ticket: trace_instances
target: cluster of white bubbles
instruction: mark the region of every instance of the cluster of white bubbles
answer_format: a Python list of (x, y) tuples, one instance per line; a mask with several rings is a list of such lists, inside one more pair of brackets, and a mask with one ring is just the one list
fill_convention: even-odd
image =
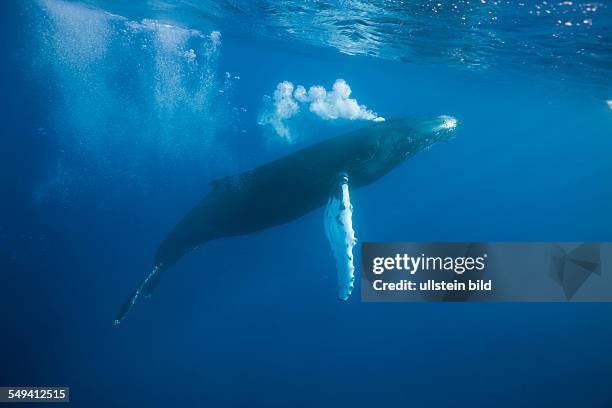
[(311, 86), (308, 90), (302, 85), (295, 87), (293, 83), (286, 81), (279, 83), (271, 97), (267, 97), (259, 119), (259, 125), (268, 126), (279, 136), (288, 142), (293, 140), (291, 129), (288, 120), (300, 113), (302, 106), (307, 107), (309, 112), (324, 120), (346, 119), (351, 120), (385, 121), (383, 117), (379, 116), (365, 106), (358, 103), (356, 99), (350, 97), (352, 91), (349, 85), (342, 79), (337, 79), (329, 91), (322, 86), (318, 85)]
[(211, 163), (212, 140), (234, 112), (229, 103), (232, 86), (238, 77), (229, 73), (219, 73), (217, 61), (220, 55), (221, 35), (217, 30), (206, 33), (150, 19), (135, 21), (94, 8), (61, 0), (39, 0), (40, 13), (36, 22), (36, 43), (32, 51), (33, 66), (42, 80), (51, 79), (53, 94), (50, 108), (52, 132), (60, 137), (59, 143), (62, 153), (48, 180), (42, 184), (36, 193), (36, 199), (45, 199), (63, 191), (92, 187), (92, 180), (110, 179), (147, 188), (147, 169), (153, 168), (179, 172), (189, 166), (205, 174)]

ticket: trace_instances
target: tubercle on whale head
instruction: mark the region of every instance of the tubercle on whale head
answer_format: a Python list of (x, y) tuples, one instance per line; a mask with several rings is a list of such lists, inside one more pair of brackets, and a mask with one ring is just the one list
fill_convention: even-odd
[(448, 141), (454, 139), (455, 135), (455, 131), (458, 125), (458, 121), (455, 117), (446, 115), (442, 115), (438, 117), (439, 124), (433, 126), (433, 130), (435, 137), (436, 141)]
[(458, 121), (455, 117), (448, 115), (441, 115), (433, 117), (419, 120), (409, 119), (400, 119), (400, 121), (405, 121), (405, 132), (404, 136), (419, 144), (430, 145), (436, 142), (441, 141), (448, 140), (452, 138), (458, 125)]
[(388, 151), (389, 158), (394, 157), (402, 160), (430, 147), (437, 142), (451, 140), (458, 125), (458, 121), (455, 117), (447, 115), (440, 115), (434, 117), (422, 119), (408, 118), (397, 119), (388, 121), (388, 127), (383, 132), (381, 141)]
[(420, 139), (417, 143), (418, 148), (417, 151), (422, 151), (427, 150), (435, 144), (439, 142), (446, 142), (455, 139), (455, 133), (458, 123), (457, 119), (454, 117), (446, 115), (441, 115), (428, 121), (423, 122), (422, 126), (419, 132), (418, 132)]
[(378, 179), (383, 176), (400, 163), (421, 151), (426, 150), (439, 141), (451, 140), (458, 123), (456, 118), (446, 115), (427, 118), (406, 118), (392, 119), (377, 123), (363, 129), (360, 133), (360, 139), (352, 151), (355, 156), (349, 172), (353, 184), (356, 179), (359, 184), (367, 184)]
[(455, 117), (447, 115), (440, 115), (437, 119), (440, 123), (434, 126), (433, 131), (436, 132), (445, 131), (449, 133), (454, 131), (458, 125), (458, 121)]

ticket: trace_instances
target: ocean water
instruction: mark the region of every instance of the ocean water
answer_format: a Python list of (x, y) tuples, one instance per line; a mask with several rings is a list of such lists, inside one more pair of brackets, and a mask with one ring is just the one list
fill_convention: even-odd
[[(359, 241), (610, 241), (612, 237), (612, 4), (606, 1), (262, 1), (109, 1), (24, 0), (3, 2), (1, 31), (0, 188), (0, 385), (70, 386), (73, 407), (260, 406), (498, 406), (609, 407), (612, 402), (609, 377), (612, 370), (612, 307), (607, 303), (368, 304), (359, 301), (359, 282), (350, 300), (338, 302), (333, 255), (325, 237), (322, 208), (288, 224), (250, 235), (213, 241), (186, 257), (164, 275), (156, 295), (139, 303), (121, 326), (111, 326), (119, 306), (149, 271), (156, 247), (172, 226), (209, 191), (209, 181), (256, 166), (313, 143), (384, 118), (448, 114), (459, 120), (455, 138), (415, 156), (374, 185), (352, 192), (353, 226)], [(303, 98), (294, 92), (301, 84), (307, 93)]]

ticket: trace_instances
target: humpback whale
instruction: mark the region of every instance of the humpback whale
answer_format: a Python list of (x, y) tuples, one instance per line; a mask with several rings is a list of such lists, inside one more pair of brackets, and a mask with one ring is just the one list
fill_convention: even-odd
[[(423, 119), (405, 118), (384, 121), (320, 142), (251, 170), (212, 181), (210, 191), (168, 234), (157, 249), (151, 271), (122, 306), (114, 324), (119, 324), (141, 296), (150, 296), (159, 281), (161, 274), (189, 252), (209, 241), (220, 238), (248, 234), (292, 221), (328, 203), (327, 218), (331, 204), (338, 206), (338, 219), (350, 217), (352, 206), (348, 212), (348, 188), (355, 189), (370, 184), (384, 176), (400, 163), (438, 142), (450, 139), (458, 121), (449, 115)], [(346, 253), (351, 264), (345, 269), (350, 275), (339, 297), (346, 299), (352, 288), (352, 247), (354, 243), (353, 226), (349, 225)], [(329, 239), (337, 234), (326, 224)]]

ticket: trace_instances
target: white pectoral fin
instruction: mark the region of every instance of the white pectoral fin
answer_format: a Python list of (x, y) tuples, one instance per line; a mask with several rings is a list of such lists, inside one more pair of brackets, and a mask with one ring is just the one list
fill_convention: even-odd
[(325, 228), (326, 234), (331, 246), (336, 263), (338, 283), (338, 297), (342, 300), (347, 300), (350, 296), (354, 287), (354, 275), (353, 248), (357, 241), (355, 235), (352, 224), (352, 217), (353, 209), (350, 199), (348, 184), (348, 177), (345, 175), (341, 175), (337, 186), (328, 201), (325, 211)]

